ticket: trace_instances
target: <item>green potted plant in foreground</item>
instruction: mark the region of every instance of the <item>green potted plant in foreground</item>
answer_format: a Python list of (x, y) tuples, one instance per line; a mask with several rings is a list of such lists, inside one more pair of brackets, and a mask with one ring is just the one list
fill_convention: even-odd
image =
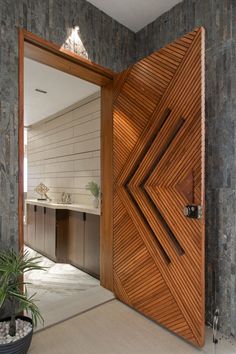
[[(27, 283), (21, 280), (26, 272), (34, 270), (44, 270), (45, 268), (39, 265), (41, 256), (34, 257), (30, 257), (28, 251), (17, 253), (12, 250), (8, 251), (0, 251), (0, 311), (6, 308), (9, 314), (9, 318), (4, 318), (0, 320), (0, 353), (19, 354), (23, 354), (27, 353), (31, 342), (34, 327), (37, 326), (38, 321), (43, 322), (43, 319), (37, 306), (35, 303), (35, 294), (30, 296), (27, 291)], [(30, 314), (30, 317), (21, 315), (24, 313)]]
[(95, 182), (94, 181), (90, 181), (86, 186), (86, 189), (89, 190), (94, 197), (94, 199), (93, 204), (94, 208), (98, 208), (99, 204), (100, 189), (99, 185)]

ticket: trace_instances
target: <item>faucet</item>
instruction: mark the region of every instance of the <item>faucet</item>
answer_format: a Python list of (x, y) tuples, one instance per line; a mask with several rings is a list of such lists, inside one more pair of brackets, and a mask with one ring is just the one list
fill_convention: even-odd
[(63, 192), (61, 198), (62, 203), (69, 204), (73, 203), (72, 202), (71, 198), (71, 194), (69, 193), (67, 193)]
[(70, 204), (72, 203), (71, 196), (71, 194), (69, 193), (67, 193), (67, 203)]
[(61, 196), (61, 199), (62, 203), (65, 203), (65, 192), (63, 192)]

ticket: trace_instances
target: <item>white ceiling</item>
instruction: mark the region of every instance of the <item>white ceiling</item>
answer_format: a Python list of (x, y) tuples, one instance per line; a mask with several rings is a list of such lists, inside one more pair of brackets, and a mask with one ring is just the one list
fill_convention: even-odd
[[(95, 85), (42, 64), (32, 60), (25, 58), (24, 64), (24, 125), (27, 126), (31, 125), (47, 117), (58, 112), (98, 91), (99, 87)], [(37, 88), (48, 92), (46, 94), (34, 91)]]
[(87, 0), (91, 3), (110, 16), (136, 33), (138, 31), (148, 24), (153, 21), (162, 14), (172, 8), (173, 6), (182, 1), (183, 0)]

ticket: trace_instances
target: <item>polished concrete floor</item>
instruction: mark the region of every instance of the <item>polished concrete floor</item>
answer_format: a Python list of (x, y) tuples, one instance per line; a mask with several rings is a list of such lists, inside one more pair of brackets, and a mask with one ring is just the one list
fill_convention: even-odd
[[(84, 272), (71, 265), (56, 263), (41, 255), (40, 265), (47, 267), (46, 271), (32, 271), (25, 274), (25, 281), (32, 283), (27, 286), (30, 295), (36, 293), (37, 304), (41, 312), (44, 319), (44, 324), (39, 324), (37, 330), (50, 326), (74, 316), (114, 298), (113, 294), (100, 286), (100, 282), (96, 279)], [(25, 248), (31, 256), (35, 256), (40, 255), (35, 251), (27, 247)]]
[(221, 339), (215, 348), (212, 343), (211, 331), (207, 329), (207, 335), (206, 344), (204, 348), (200, 350), (195, 348), (176, 336), (131, 309), (117, 300), (112, 300), (71, 319), (43, 331), (39, 332), (34, 335), (31, 347), (29, 354), (99, 354), (200, 354), (236, 354), (236, 342)]
[[(212, 343), (212, 335), (210, 329), (206, 329), (206, 345), (200, 351), (143, 316), (134, 311), (114, 298), (112, 293), (101, 287), (98, 280), (70, 265), (55, 263), (42, 256), (41, 264), (49, 268), (45, 271), (29, 272), (25, 280), (33, 283), (28, 287), (31, 294), (37, 291), (38, 305), (45, 320), (44, 329), (41, 325), (34, 335), (31, 348), (29, 352), (31, 354), (115, 354), (193, 354), (197, 353), (210, 354), (236, 354), (236, 342), (222, 339), (215, 348)], [(31, 255), (38, 255), (35, 251), (28, 249)]]

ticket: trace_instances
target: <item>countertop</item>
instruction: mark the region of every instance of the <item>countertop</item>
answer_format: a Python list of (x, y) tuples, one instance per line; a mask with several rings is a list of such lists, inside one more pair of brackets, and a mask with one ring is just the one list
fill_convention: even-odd
[(55, 209), (60, 209), (76, 211), (81, 212), (88, 213), (96, 215), (100, 215), (100, 210), (99, 208), (95, 208), (91, 206), (87, 205), (79, 204), (62, 204), (55, 202), (44, 201), (40, 201), (36, 199), (28, 199), (24, 201), (26, 202), (24, 203), (34, 205), (50, 208)]

